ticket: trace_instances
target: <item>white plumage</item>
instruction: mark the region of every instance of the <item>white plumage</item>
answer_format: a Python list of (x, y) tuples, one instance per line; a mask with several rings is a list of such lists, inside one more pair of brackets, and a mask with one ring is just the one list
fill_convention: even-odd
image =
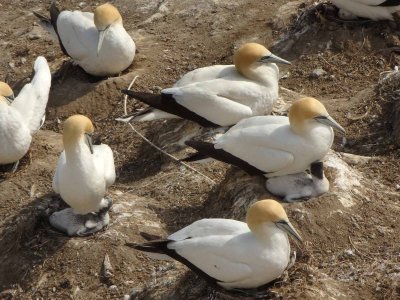
[[(290, 109), (289, 117), (273, 116), (261, 116), (249, 118), (241, 121), (215, 140), (214, 144), (191, 141), (186, 143), (206, 155), (245, 168), (247, 164), (263, 173), (268, 177), (272, 177), (300, 173), (309, 168), (311, 163), (322, 160), (331, 147), (334, 137), (332, 126), (344, 134), (344, 129), (331, 118), (325, 108), (318, 100), (311, 98), (305, 98), (295, 102)], [(235, 156), (235, 160), (230, 156)]]
[(340, 17), (346, 19), (351, 19), (357, 16), (374, 20), (393, 20), (393, 13), (400, 11), (400, 1), (376, 0), (331, 0), (332, 3), (340, 9), (339, 14)]
[[(104, 4), (96, 9), (95, 13), (77, 11), (62, 11), (58, 16), (56, 21), (59, 38), (68, 55), (80, 66), (88, 73), (97, 76), (116, 75), (130, 66), (135, 56), (136, 47), (134, 42), (123, 26), (121, 17), (117, 9), (110, 4)], [(96, 25), (96, 13), (100, 14)]]
[[(265, 116), (263, 117), (255, 117), (240, 122), (225, 134), (216, 140), (215, 145), (215, 149), (222, 149), (243, 160), (268, 174), (268, 177), (278, 176), (302, 172), (308, 168), (312, 162), (322, 159), (329, 150), (332, 144), (334, 136), (332, 128), (325, 125), (316, 123), (313, 127), (311, 134), (304, 135), (300, 135), (292, 131), (290, 126), (289, 119), (285, 117)], [(286, 118), (284, 124), (282, 118)], [(250, 122), (259, 124), (249, 124)]]
[(241, 288), (255, 288), (265, 284), (279, 277), (288, 265), (290, 254), (290, 246), (287, 233), (292, 234), (297, 240), (302, 240), (290, 223), (282, 206), (274, 200), (262, 200), (254, 204), (249, 210), (247, 216), (247, 223), (228, 219), (204, 219), (196, 222), (169, 236), (164, 242), (156, 241), (143, 244), (129, 244), (134, 248), (147, 252), (168, 254), (183, 262), (187, 261), (203, 272), (218, 284), (226, 289)]
[[(156, 108), (145, 114), (139, 114), (132, 119), (139, 121), (148, 121), (163, 118), (186, 118), (202, 124), (201, 119), (218, 126), (230, 126), (245, 118), (257, 115), (270, 114), (278, 96), (279, 69), (274, 62), (290, 64), (290, 63), (274, 55), (261, 45), (252, 42), (241, 47), (235, 54), (235, 65), (218, 65), (200, 68), (192, 71), (183, 76), (173, 87), (162, 90), (159, 101), (154, 101), (153, 95), (147, 95), (130, 91), (124, 91), (129, 95)], [(192, 115), (188, 115), (186, 110), (189, 110)], [(175, 109), (170, 110), (173, 104)]]
[(40, 56), (36, 60), (34, 64), (34, 76), (31, 82), (25, 85), (22, 89), (19, 94), (11, 104), (6, 101), (0, 101), (0, 164), (6, 164), (16, 162), (24, 156), (29, 149), (33, 133), (40, 129), (43, 122), (51, 84), (51, 75), (49, 67), (45, 58)]
[(54, 191), (60, 194), (63, 200), (73, 209), (74, 213), (81, 214), (85, 214), (98, 211), (101, 207), (101, 202), (106, 192), (107, 188), (113, 184), (115, 180), (115, 169), (113, 155), (111, 148), (107, 144), (93, 145), (93, 155), (83, 138), (76, 147), (70, 151), (63, 151), (60, 156), (57, 165), (52, 186)]
[(60, 155), (55, 172), (52, 185), (55, 192), (60, 194), (63, 200), (71, 207), (58, 212), (53, 213), (50, 217), (50, 221), (51, 225), (71, 236), (76, 235), (87, 235), (98, 231), (108, 224), (109, 220), (108, 211), (112, 203), (111, 199), (104, 198), (108, 187), (114, 183), (116, 177), (113, 154), (109, 146), (104, 144), (98, 145), (92, 145), (91, 135), (94, 129), (93, 125), (87, 117), (80, 115), (74, 115), (67, 119), (64, 124), (63, 141), (65, 150)]

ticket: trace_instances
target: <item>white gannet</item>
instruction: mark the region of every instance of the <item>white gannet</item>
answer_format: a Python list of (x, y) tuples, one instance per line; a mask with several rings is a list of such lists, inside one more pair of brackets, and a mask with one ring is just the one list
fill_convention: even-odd
[(104, 76), (115, 75), (121, 72), (130, 66), (135, 56), (136, 47), (134, 42), (123, 26), (122, 18), (117, 8), (108, 3), (98, 6), (93, 13), (77, 11), (59, 11), (54, 1), (50, 8), (50, 20), (36, 13), (34, 14), (44, 21), (50, 22), (58, 37), (59, 42), (62, 49), (65, 54), (71, 57), (73, 61), (81, 67), (88, 73), (95, 76)]
[(28, 152), (32, 138), (32, 134), (39, 130), (43, 124), (51, 83), (51, 73), (47, 62), (44, 57), (39, 56), (36, 60), (33, 67), (34, 75), (30, 83), (26, 84), (15, 98), (12, 90), (5, 82), (0, 82), (0, 164), (4, 164), (15, 163), (12, 171), (15, 171), (18, 165), (18, 161)]
[(111, 206), (112, 202), (110, 198), (104, 198), (107, 188), (115, 182), (115, 170), (113, 153), (109, 146), (104, 144), (96, 145), (92, 145), (91, 135), (94, 130), (92, 122), (86, 117), (82, 115), (75, 115), (68, 118), (64, 124), (63, 139), (64, 149), (59, 158), (53, 179), (53, 190), (60, 195), (63, 200), (71, 207), (58, 212), (53, 213), (50, 217), (50, 222), (52, 226), (66, 233), (70, 236), (84, 236), (97, 232), (109, 223), (109, 218), (108, 211)]
[(186, 141), (186, 144), (196, 149), (198, 153), (184, 160), (191, 161), (209, 157), (237, 166), (251, 174), (262, 174), (268, 177), (273, 177), (303, 172), (309, 168), (311, 163), (322, 160), (329, 150), (333, 142), (334, 136), (332, 127), (344, 134), (345, 130), (329, 115), (322, 103), (313, 98), (303, 98), (293, 103), (289, 111), (289, 116), (259, 116), (246, 119), (241, 121), (231, 128), (212, 143), (193, 141)]
[(124, 90), (122, 92), (151, 106), (152, 107), (136, 114), (126, 120), (149, 121), (164, 118), (182, 118), (194, 121), (203, 126), (207, 127), (230, 126), (235, 124), (242, 119), (258, 115), (270, 114), (278, 96), (279, 69), (275, 63), (291, 64), (289, 62), (276, 56), (263, 46), (256, 43), (247, 43), (238, 49), (234, 56), (234, 65), (218, 65), (200, 68), (192, 71), (183, 76), (173, 87), (162, 90), (160, 95)]
[(259, 287), (281, 276), (290, 261), (290, 246), (287, 234), (291, 235), (299, 241), (303, 241), (291, 224), (282, 205), (273, 200), (261, 200), (252, 205), (247, 212), (246, 223), (230, 219), (204, 219), (197, 221), (162, 240), (155, 240), (142, 244), (128, 243), (127, 245), (136, 249), (150, 253), (159, 253), (164, 254), (184, 264), (212, 284), (228, 289), (247, 289)]
[(374, 20), (393, 20), (393, 13), (400, 11), (400, 0), (330, 0), (333, 4), (339, 8), (339, 16), (344, 19), (353, 19), (357, 16)]
[(266, 187), (272, 194), (283, 197), (284, 201), (291, 202), (297, 199), (302, 199), (316, 197), (329, 191), (329, 182), (324, 175), (322, 162), (313, 162), (310, 167), (310, 174), (303, 172), (297, 174), (293, 174), (269, 178), (266, 183)]

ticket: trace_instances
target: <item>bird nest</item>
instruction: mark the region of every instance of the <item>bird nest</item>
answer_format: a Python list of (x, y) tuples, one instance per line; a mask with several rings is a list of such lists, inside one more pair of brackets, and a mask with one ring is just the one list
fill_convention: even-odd
[(382, 103), (386, 107), (385, 111), (387, 111), (389, 115), (386, 117), (391, 119), (393, 130), (393, 137), (395, 142), (397, 146), (400, 146), (400, 82), (400, 72), (397, 66), (395, 70), (387, 72), (382, 73), (378, 83), (377, 89), (378, 95), (381, 99)]

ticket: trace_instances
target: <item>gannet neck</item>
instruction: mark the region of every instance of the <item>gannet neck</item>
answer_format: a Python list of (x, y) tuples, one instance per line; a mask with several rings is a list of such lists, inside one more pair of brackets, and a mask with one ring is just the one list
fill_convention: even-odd
[(85, 140), (85, 139), (84, 135), (81, 135), (81, 137), (77, 139), (74, 143), (65, 143), (65, 141), (63, 138), (65, 152), (67, 161), (79, 161), (88, 157), (92, 154), (91, 153), (90, 149)]
[(107, 3), (97, 7), (94, 12), (94, 22), (96, 27), (99, 31), (103, 31), (107, 29), (110, 25), (114, 24), (118, 24), (122, 25), (122, 17), (119, 12), (117, 8), (112, 5), (108, 3)]
[(5, 97), (1, 96), (0, 97), (0, 107), (8, 107), (10, 104)]
[(241, 74), (247, 78), (254, 81), (262, 83), (265, 86), (274, 86), (278, 87), (279, 73), (279, 69), (276, 64), (273, 63), (269, 64), (263, 64), (255, 63), (249, 68), (245, 70), (243, 70)]

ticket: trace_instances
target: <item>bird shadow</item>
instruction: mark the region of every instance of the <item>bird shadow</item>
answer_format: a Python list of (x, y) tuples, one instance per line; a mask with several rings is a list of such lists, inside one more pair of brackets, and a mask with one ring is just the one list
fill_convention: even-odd
[(50, 193), (32, 201), (17, 214), (3, 223), (0, 235), (0, 291), (11, 287), (12, 285), (17, 284), (24, 288), (28, 288), (32, 278), (36, 266), (43, 265), (47, 258), (55, 254), (68, 241), (67, 237), (51, 229), (48, 221), (48, 217), (51, 213), (60, 208), (61, 201), (52, 201), (58, 197)]

